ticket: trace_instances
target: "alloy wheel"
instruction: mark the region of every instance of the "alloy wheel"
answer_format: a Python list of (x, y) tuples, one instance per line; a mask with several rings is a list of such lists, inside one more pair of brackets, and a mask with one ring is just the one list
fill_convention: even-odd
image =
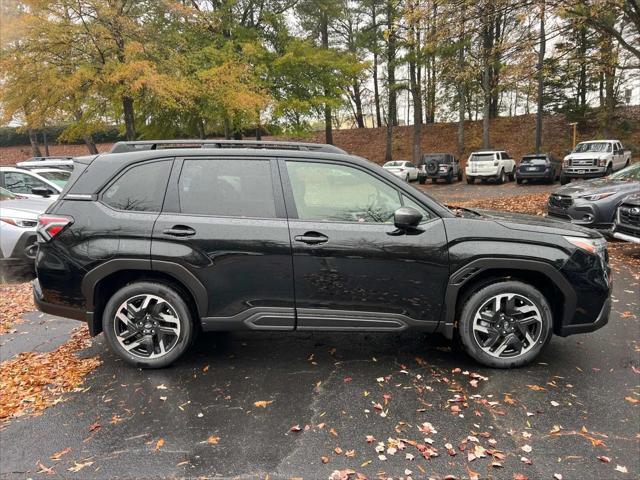
[(533, 301), (522, 295), (514, 293), (504, 293), (490, 297), (480, 306), (475, 313), (472, 326), (474, 339), (479, 347), (488, 354), (497, 358), (514, 358), (525, 354), (533, 348), (540, 339), (543, 331), (543, 320), (540, 311)]
[(164, 299), (158, 296), (149, 294), (143, 294), (129, 298), (117, 308), (114, 320), (114, 329), (117, 340), (121, 347), (134, 356), (146, 359), (158, 358), (164, 356), (174, 349), (180, 337), (181, 327), (179, 318), (174, 307)]

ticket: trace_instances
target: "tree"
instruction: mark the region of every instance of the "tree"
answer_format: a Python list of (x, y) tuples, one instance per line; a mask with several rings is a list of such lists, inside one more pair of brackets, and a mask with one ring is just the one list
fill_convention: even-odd
[(538, 84), (537, 101), (536, 128), (535, 145), (536, 153), (540, 153), (542, 142), (542, 123), (544, 107), (544, 62), (546, 47), (545, 18), (545, 0), (540, 0), (540, 17), (539, 24), (540, 28), (539, 41), (539, 47), (537, 71)]

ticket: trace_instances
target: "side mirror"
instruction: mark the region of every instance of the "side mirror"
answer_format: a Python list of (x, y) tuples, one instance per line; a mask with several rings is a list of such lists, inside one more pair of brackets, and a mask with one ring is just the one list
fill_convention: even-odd
[(394, 212), (394, 224), (398, 231), (405, 232), (415, 232), (423, 217), (423, 216), (417, 209), (410, 207), (401, 207)]
[(46, 198), (55, 193), (50, 189), (46, 187), (35, 187), (31, 189), (31, 193), (37, 195), (39, 195)]

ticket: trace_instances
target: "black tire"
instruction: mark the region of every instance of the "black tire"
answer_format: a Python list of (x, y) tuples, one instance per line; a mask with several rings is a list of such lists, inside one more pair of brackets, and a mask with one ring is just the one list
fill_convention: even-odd
[(410, 177), (408, 173), (405, 177), (405, 181), (408, 183), (410, 183)]
[[(474, 292), (468, 297), (462, 309), (459, 319), (457, 334), (466, 353), (479, 363), (493, 368), (513, 368), (525, 365), (535, 359), (540, 352), (550, 340), (552, 335), (553, 316), (547, 300), (537, 289), (530, 285), (522, 282), (509, 280), (495, 283)], [(480, 344), (480, 339), (474, 327), (474, 319), (480, 308), (497, 295), (508, 293), (514, 293), (519, 302), (524, 298), (538, 309), (540, 323), (536, 322), (534, 334), (530, 337), (533, 341), (531, 345), (523, 346), (526, 350), (522, 353), (505, 353), (504, 357), (491, 354), (484, 350)], [(521, 334), (515, 326), (507, 335), (497, 337), (505, 340), (510, 335)], [(509, 324), (508, 320), (501, 323)]]
[(474, 184), (475, 180), (475, 179), (476, 178), (472, 177), (467, 176), (466, 179), (467, 183), (470, 184)]
[(571, 182), (571, 178), (563, 175), (561, 175), (560, 178), (560, 183), (561, 185), (565, 185)]
[(521, 185), (523, 182), (524, 181), (520, 178), (516, 178), (516, 181), (518, 185)]
[(426, 182), (426, 177), (421, 177), (423, 176), (419, 177), (419, 184), (424, 185)]
[[(104, 308), (102, 323), (105, 336), (110, 347), (114, 352), (129, 364), (142, 368), (162, 368), (168, 366), (180, 357), (190, 346), (195, 338), (197, 330), (194, 325), (191, 312), (183, 297), (178, 290), (165, 284), (141, 281), (126, 285), (115, 293), (109, 300)], [(175, 312), (179, 325), (180, 331), (172, 347), (163, 355), (153, 358), (146, 358), (128, 351), (121, 344), (116, 335), (116, 315), (119, 308), (130, 299), (146, 295), (158, 297), (168, 304)]]
[(453, 173), (451, 172), (450, 171), (446, 178), (446, 182), (447, 184), (451, 184), (453, 181)]
[(505, 183), (506, 179), (506, 175), (504, 170), (503, 168), (497, 178), (497, 184), (501, 185)]
[(437, 183), (437, 179), (436, 177), (432, 177), (431, 180), (433, 184), (436, 184)]
[(515, 180), (515, 173), (513, 169), (508, 175), (508, 180), (511, 182)]
[(605, 174), (605, 178), (613, 173), (613, 169), (612, 164), (609, 164), (606, 169)]

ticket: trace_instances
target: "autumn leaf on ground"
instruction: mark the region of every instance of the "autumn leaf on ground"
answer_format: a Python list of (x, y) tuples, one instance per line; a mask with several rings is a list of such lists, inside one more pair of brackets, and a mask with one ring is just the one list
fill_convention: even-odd
[(60, 459), (63, 456), (71, 452), (71, 448), (69, 447), (68, 447), (63, 450), (60, 451), (53, 454), (49, 457), (51, 460), (56, 461)]
[(165, 442), (165, 440), (161, 438), (156, 443), (155, 449), (158, 450), (164, 446)]
[(290, 428), (291, 433), (292, 432), (300, 432), (302, 430), (298, 423)]
[(89, 431), (95, 431), (100, 429), (101, 428), (101, 424), (98, 422), (94, 422), (96, 423), (91, 424), (89, 428)]
[(625, 397), (625, 400), (630, 403), (635, 404), (640, 403), (640, 400), (637, 399), (633, 397), (629, 396)]
[(37, 462), (38, 469), (37, 473), (43, 473), (49, 475), (55, 474), (56, 472), (51, 467), (47, 467), (39, 461)]
[(254, 402), (254, 406), (261, 408), (266, 408), (266, 407), (274, 402), (273, 400), (267, 401), (261, 400), (263, 401), (258, 401)]
[(94, 461), (89, 461), (81, 463), (75, 462), (74, 461), (74, 466), (67, 469), (70, 471), (76, 473), (83, 469), (84, 468), (93, 465)]
[(15, 324), (22, 322), (22, 317), (24, 313), (35, 310), (32, 289), (30, 282), (18, 284), (4, 284), (0, 285), (0, 334), (6, 333), (12, 329)]
[(213, 436), (208, 437), (207, 442), (207, 443), (212, 445), (216, 445), (219, 443), (220, 439), (220, 437), (211, 435)]
[(546, 391), (547, 389), (538, 385), (527, 385), (528, 388), (534, 391)]

